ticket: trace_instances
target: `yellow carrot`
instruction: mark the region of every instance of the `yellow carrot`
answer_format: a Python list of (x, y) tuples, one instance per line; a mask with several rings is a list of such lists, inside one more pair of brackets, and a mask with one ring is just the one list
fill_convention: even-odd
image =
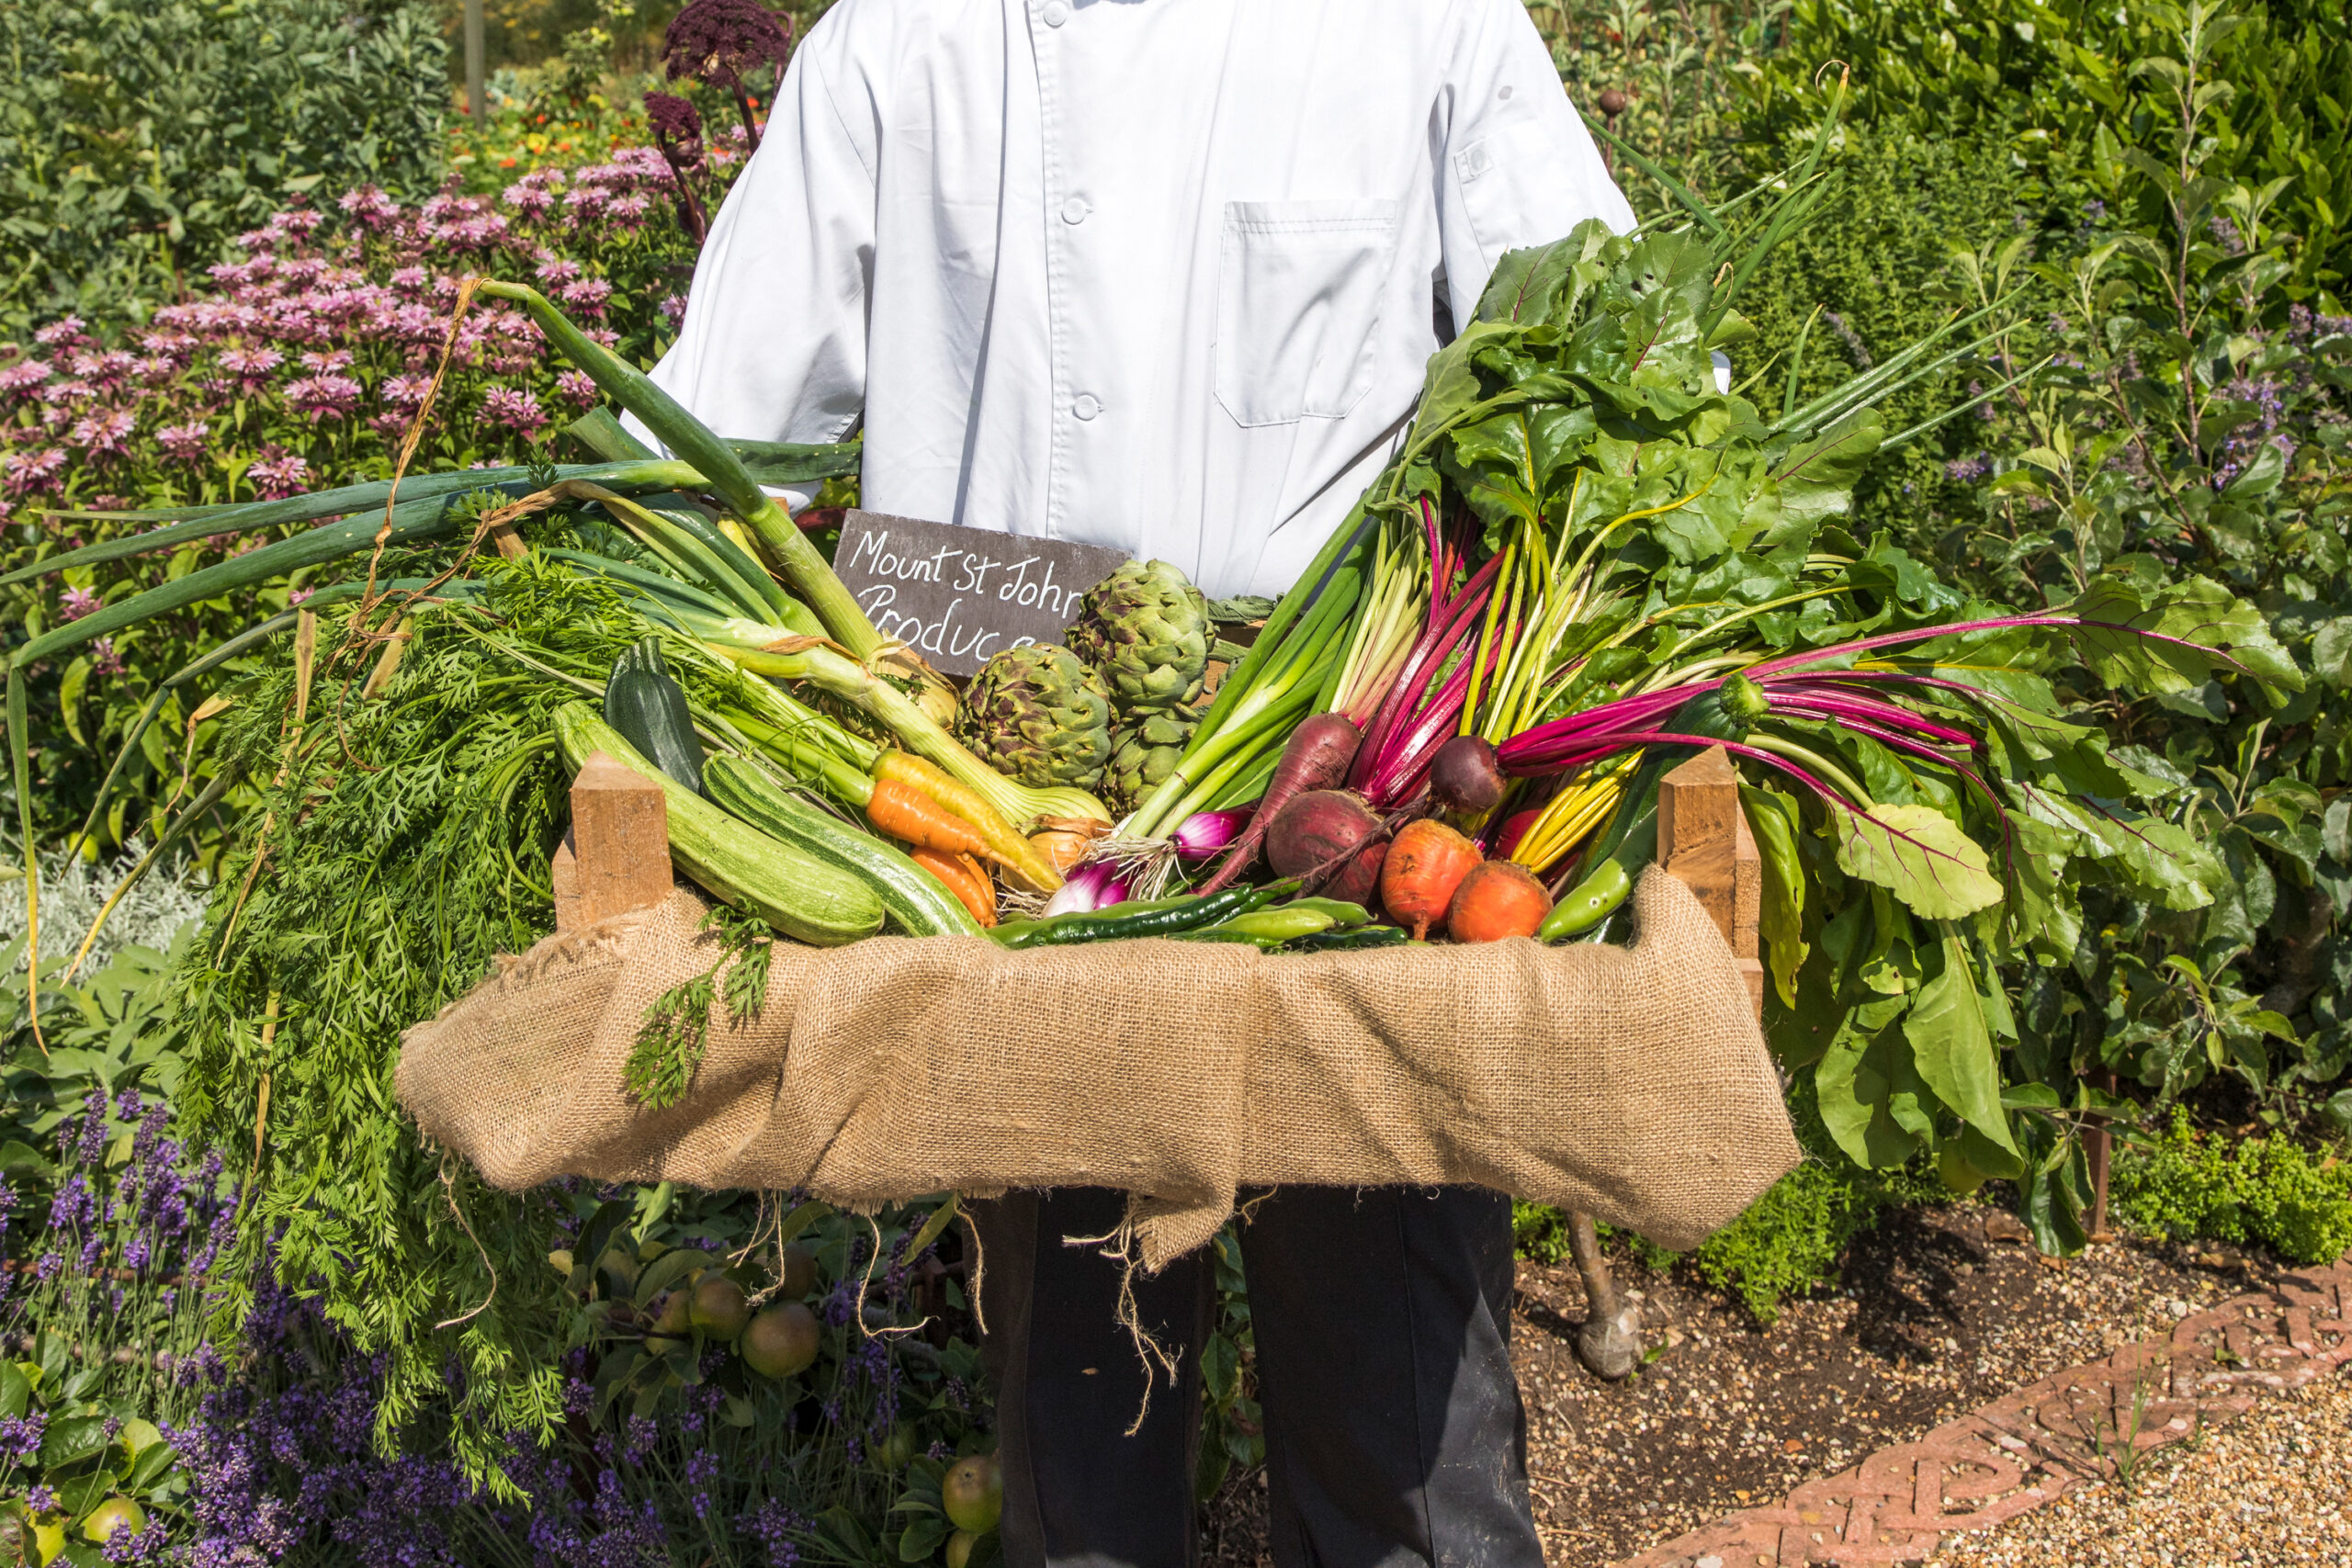
[(1017, 883), (1033, 892), (1054, 892), (1064, 879), (1035, 847), (1018, 833), (982, 796), (930, 761), (906, 751), (885, 750), (874, 770), (876, 780), (894, 779), (914, 787), (977, 829), (985, 841), (987, 856), (1001, 864)]

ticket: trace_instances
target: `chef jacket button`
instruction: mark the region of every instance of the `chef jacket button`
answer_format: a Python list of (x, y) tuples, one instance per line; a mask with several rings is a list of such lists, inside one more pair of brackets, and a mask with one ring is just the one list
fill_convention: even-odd
[(1043, 20), (1050, 27), (1059, 28), (1067, 21), (1070, 8), (1061, 0), (1051, 0), (1042, 10)]
[(1093, 394), (1081, 394), (1075, 399), (1071, 409), (1076, 417), (1082, 421), (1091, 421), (1102, 412), (1102, 404)]
[(1074, 225), (1083, 222), (1091, 212), (1091, 205), (1081, 197), (1072, 196), (1061, 207), (1061, 216), (1065, 223)]

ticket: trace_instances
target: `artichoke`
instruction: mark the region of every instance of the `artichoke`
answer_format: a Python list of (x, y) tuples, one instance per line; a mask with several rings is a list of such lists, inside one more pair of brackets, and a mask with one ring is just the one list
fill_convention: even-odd
[(975, 676), (958, 702), (956, 736), (990, 765), (1023, 785), (1037, 788), (1069, 785), (1091, 792), (1099, 787), (1112, 747), (1110, 704), (1101, 681), (1070, 649), (1049, 644), (1029, 644), (994, 654)]
[(1114, 741), (1102, 791), (1106, 804), (1122, 816), (1136, 808), (1174, 770), (1199, 723), (1199, 714), (1189, 709), (1137, 710), (1114, 732)]
[(1121, 710), (1173, 710), (1200, 696), (1215, 634), (1204, 596), (1171, 564), (1156, 560), (1147, 563), (1128, 562), (1083, 595), (1080, 615), (1065, 634), (1070, 649), (1090, 664), (1101, 677), (1114, 705)]

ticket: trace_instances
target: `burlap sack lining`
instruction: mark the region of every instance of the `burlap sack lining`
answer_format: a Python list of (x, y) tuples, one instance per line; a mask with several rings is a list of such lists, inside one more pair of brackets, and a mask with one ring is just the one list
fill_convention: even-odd
[(1244, 1186), (1476, 1183), (1588, 1213), (1680, 1250), (1727, 1222), (1800, 1158), (1739, 971), (1711, 919), (1681, 884), (1653, 869), (1632, 898), (1639, 935), (1633, 946), (1496, 944), (1275, 956), (1238, 945), (1150, 941), (1012, 953), (983, 938), (873, 939), (829, 951), (776, 943), (763, 1011), (741, 1028), (716, 1009), (707, 1051), (682, 1103), (649, 1113), (624, 1098), (622, 1068), (650, 1003), (718, 958), (700, 897), (683, 887), (662, 905), (537, 944), (405, 1038), (395, 1089), (425, 1137), (464, 1156), (494, 1186), (519, 1190), (561, 1176), (806, 1191), (854, 1210), (943, 1190), (980, 1197), (1016, 1188), (1100, 1184), (1134, 1193), (1130, 1239), (1151, 1269), (1213, 1236)]

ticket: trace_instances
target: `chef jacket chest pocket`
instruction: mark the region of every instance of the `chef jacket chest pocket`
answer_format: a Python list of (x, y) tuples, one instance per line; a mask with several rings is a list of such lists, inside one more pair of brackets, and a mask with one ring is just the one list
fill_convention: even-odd
[(1347, 415), (1370, 389), (1384, 295), (1396, 244), (1402, 203), (1393, 200), (1227, 203), (1222, 237), (1216, 356), (1216, 393), (1222, 407), (1241, 426), (1263, 426)]

